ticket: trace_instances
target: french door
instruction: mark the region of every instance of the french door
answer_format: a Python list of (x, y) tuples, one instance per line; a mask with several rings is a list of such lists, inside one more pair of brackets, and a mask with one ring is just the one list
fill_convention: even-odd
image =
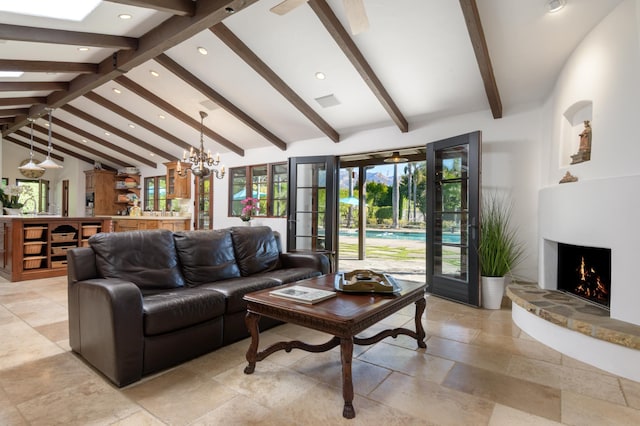
[(480, 306), (480, 277), (477, 250), (479, 239), (479, 211), (481, 143), (481, 132), (478, 131), (427, 144), (427, 224), (427, 291), (433, 294), (474, 306)]
[(337, 250), (337, 188), (338, 158), (334, 156), (315, 156), (313, 157), (297, 157), (289, 158), (288, 171), (289, 175), (288, 198), (288, 218), (287, 251), (317, 251), (330, 252), (333, 256)]

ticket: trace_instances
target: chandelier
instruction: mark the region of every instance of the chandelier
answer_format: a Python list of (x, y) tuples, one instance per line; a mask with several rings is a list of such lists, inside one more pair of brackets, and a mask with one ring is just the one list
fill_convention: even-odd
[(220, 163), (219, 154), (216, 154), (215, 160), (212, 156), (209, 150), (205, 155), (203, 138), (204, 128), (203, 121), (207, 114), (203, 111), (199, 112), (201, 119), (200, 142), (200, 146), (198, 151), (195, 151), (193, 147), (190, 148), (189, 156), (187, 157), (186, 149), (183, 154), (182, 161), (184, 163), (190, 164), (189, 168), (183, 169), (180, 161), (177, 162), (176, 173), (182, 177), (186, 177), (189, 171), (195, 176), (203, 178), (207, 177), (213, 172), (218, 179), (223, 179), (225, 172), (225, 167), (221, 166), (220, 170), (213, 168)]

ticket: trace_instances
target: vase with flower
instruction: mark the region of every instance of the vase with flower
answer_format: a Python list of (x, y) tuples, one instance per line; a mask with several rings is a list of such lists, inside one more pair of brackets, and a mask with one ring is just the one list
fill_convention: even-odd
[(259, 210), (259, 200), (253, 197), (249, 197), (241, 201), (243, 207), (239, 218), (249, 226), (250, 226), (250, 222), (254, 213), (257, 213)]

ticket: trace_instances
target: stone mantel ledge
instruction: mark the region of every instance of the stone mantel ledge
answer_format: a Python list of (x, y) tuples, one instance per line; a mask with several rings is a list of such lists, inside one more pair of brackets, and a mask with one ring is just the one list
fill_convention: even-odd
[(535, 284), (527, 283), (518, 283), (507, 286), (506, 295), (515, 303), (532, 314), (537, 316), (556, 325), (575, 331), (591, 337), (633, 349), (640, 350), (640, 326), (610, 318), (607, 311), (580, 299), (555, 290), (542, 289)]

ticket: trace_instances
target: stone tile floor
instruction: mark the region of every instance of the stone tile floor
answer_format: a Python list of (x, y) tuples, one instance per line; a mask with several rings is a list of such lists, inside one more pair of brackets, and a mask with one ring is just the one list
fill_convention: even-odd
[[(0, 425), (7, 425), (258, 425), (548, 425), (552, 424), (587, 425), (623, 425), (640, 424), (640, 384), (611, 375), (567, 357), (538, 343), (523, 333), (512, 323), (510, 309), (491, 311), (472, 308), (429, 296), (424, 320), (428, 349), (417, 349), (415, 342), (405, 336), (388, 338), (373, 346), (357, 347), (353, 364), (356, 419), (342, 419), (341, 371), (338, 350), (317, 354), (294, 350), (290, 353), (276, 353), (257, 365), (255, 374), (248, 376), (243, 373), (248, 340), (241, 341), (121, 389), (116, 388), (69, 351), (67, 325), (66, 277), (16, 283), (0, 282)], [(262, 334), (261, 346), (283, 339), (300, 339), (317, 344), (327, 339), (327, 335), (291, 325), (281, 325)], [(378, 324), (371, 330), (412, 324), (413, 308), (407, 308)]]

